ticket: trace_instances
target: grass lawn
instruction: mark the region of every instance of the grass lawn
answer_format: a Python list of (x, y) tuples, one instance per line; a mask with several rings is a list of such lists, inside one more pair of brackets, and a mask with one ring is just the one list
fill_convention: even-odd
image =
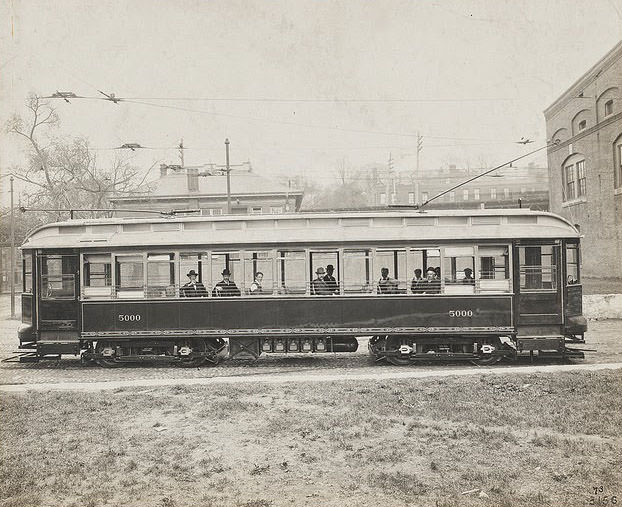
[(158, 507), (228, 505), (240, 506), (363, 505), (486, 506), (588, 505), (595, 487), (603, 486), (603, 495), (615, 495), (622, 502), (622, 381), (620, 371), (492, 376), (421, 380), (280, 384), (249, 384), (196, 387), (135, 388), (93, 393), (54, 392), (2, 395), (0, 413), (0, 506), (52, 506), (145, 505)]

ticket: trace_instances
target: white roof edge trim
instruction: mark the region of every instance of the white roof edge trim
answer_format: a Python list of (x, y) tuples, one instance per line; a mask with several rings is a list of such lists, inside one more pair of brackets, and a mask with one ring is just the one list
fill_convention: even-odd
[[(566, 237), (579, 237), (579, 232), (567, 219), (548, 212), (535, 212), (528, 210), (514, 209), (510, 210), (468, 210), (419, 213), (411, 211), (386, 212), (318, 213), (296, 213), (285, 215), (267, 215), (247, 216), (229, 215), (214, 217), (194, 217), (115, 219), (86, 219), (52, 223), (39, 228), (28, 237), (23, 245), (24, 248), (53, 248), (55, 244), (59, 248), (83, 248), (90, 238), (101, 238), (96, 225), (183, 223), (205, 223), (275, 221), (301, 220), (305, 222), (298, 227), (288, 228), (287, 238), (279, 237), (282, 242), (301, 241), (300, 234), (307, 234), (312, 220), (349, 218), (368, 219), (378, 217), (382, 218), (453, 217), (498, 216), (505, 217), (543, 217), (547, 223), (517, 224), (509, 224), (504, 219), (500, 225), (477, 225), (481, 232), (467, 234), (466, 238), (497, 237), (521, 237), (521, 227), (527, 237), (538, 237), (537, 228), (541, 227), (541, 238)], [(250, 244), (260, 242), (257, 236), (271, 231), (275, 234), (283, 234), (284, 230), (279, 227), (251, 229), (236, 226), (236, 230), (210, 228), (205, 231), (216, 244), (223, 241), (222, 234), (233, 234), (232, 243), (243, 242), (243, 238), (236, 236), (242, 233)], [(356, 235), (362, 242), (367, 238), (371, 241), (377, 240), (371, 232), (379, 228), (362, 226), (347, 227), (343, 224), (334, 231), (343, 231), (333, 237), (338, 241), (352, 241)], [(166, 232), (160, 231), (146, 231), (145, 234), (156, 234), (155, 242), (160, 241), (172, 244), (188, 244), (187, 235), (196, 234), (196, 231), (175, 230)], [(401, 241), (409, 228), (402, 219), (395, 227), (381, 227), (387, 229), (388, 241), (392, 236), (395, 241)], [(432, 235), (422, 234), (429, 239), (435, 237), (439, 240), (445, 241), (448, 232), (456, 226), (444, 225), (432, 228), (436, 231)], [(54, 233), (49, 229), (84, 226), (89, 232), (83, 234), (62, 234)], [(109, 237), (111, 247), (125, 244), (129, 247), (132, 242), (126, 243), (118, 231)], [(274, 238), (264, 237), (265, 241), (272, 242)], [(350, 229), (352, 234), (345, 233), (346, 229)], [(508, 234), (500, 233), (499, 227)], [(418, 227), (415, 223), (409, 227)]]

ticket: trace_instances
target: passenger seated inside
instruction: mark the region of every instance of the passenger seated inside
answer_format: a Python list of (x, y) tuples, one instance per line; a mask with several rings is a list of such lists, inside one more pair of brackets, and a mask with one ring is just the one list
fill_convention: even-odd
[(235, 283), (230, 278), (231, 274), (229, 270), (225, 268), (222, 272), (223, 280), (217, 283), (212, 292), (212, 297), (221, 297), (240, 296), (241, 292)]
[(252, 295), (259, 295), (263, 293), (261, 282), (262, 284), (263, 276), (264, 276), (262, 272), (258, 271), (255, 276), (254, 280), (251, 284), (249, 290), (249, 294)]
[(412, 278), (411, 285), (411, 292), (414, 294), (421, 293), (421, 285), (424, 280), (422, 276), (422, 270), (418, 268), (414, 270), (414, 277)]
[(333, 294), (332, 290), (328, 286), (324, 279), (325, 271), (323, 267), (318, 267), (316, 271), (317, 276), (311, 283), (310, 289), (311, 295), (329, 295)]
[(339, 287), (337, 282), (334, 276), (333, 277), (334, 267), (331, 263), (326, 266), (326, 275), (322, 278), (325, 282), (327, 287), (331, 293), (335, 294), (339, 294)]
[(378, 294), (392, 294), (397, 293), (398, 285), (398, 281), (389, 277), (389, 269), (384, 266), (381, 270), (381, 277), (378, 282), (377, 288)]
[(198, 275), (194, 270), (190, 270), (187, 274), (188, 279), (189, 277), (189, 282), (183, 285), (180, 289), (180, 297), (207, 297), (208, 295), (207, 291), (204, 285), (196, 279)]
[(468, 267), (464, 269), (464, 278), (462, 279), (462, 283), (465, 284), (474, 285), (475, 281), (472, 275), (472, 269)]
[[(440, 280), (437, 276), (437, 270), (432, 267), (428, 267), (426, 271), (426, 278), (421, 282), (420, 287), (421, 293), (426, 294), (436, 294), (440, 293)], [(440, 267), (436, 269), (440, 271)]]

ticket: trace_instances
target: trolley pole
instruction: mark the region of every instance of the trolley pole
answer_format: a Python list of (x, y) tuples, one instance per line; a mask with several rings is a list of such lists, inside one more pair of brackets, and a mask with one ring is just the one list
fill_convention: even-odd
[(226, 153), (226, 160), (227, 194), (227, 214), (231, 214), (232, 210), (231, 209), (231, 201), (230, 178), (230, 168), (229, 151), (229, 147), (230, 143), (228, 138), (225, 139)]
[(11, 238), (10, 257), (10, 267), (9, 271), (10, 281), (10, 292), (11, 302), (10, 306), (11, 312), (11, 319), (15, 318), (15, 234), (14, 211), (14, 191), (13, 187), (14, 181), (14, 177), (10, 176), (10, 204), (11, 208), (10, 217), (10, 234)]

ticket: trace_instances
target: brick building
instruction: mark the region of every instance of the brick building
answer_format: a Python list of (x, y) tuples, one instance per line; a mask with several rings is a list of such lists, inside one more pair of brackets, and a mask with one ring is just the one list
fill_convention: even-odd
[[(439, 209), (511, 208), (523, 207), (539, 210), (549, 210), (548, 183), (548, 169), (531, 164), (523, 167), (507, 167), (475, 180), (448, 193), (430, 203), (429, 207)], [(371, 193), (370, 206), (382, 206), (392, 204), (415, 204), (415, 189), (412, 175), (408, 173), (393, 173), (379, 170), (375, 172), (377, 179)], [(463, 169), (451, 165), (432, 174), (422, 176), (419, 183), (420, 201), (424, 202), (430, 198), (474, 176), (485, 172), (487, 168)]]
[[(181, 167), (162, 164), (160, 168), (160, 178), (156, 181), (152, 192), (144, 196), (118, 197), (110, 198), (111, 206), (118, 209), (177, 210), (198, 210), (203, 215), (218, 215), (227, 213), (227, 196), (226, 175), (213, 171), (210, 166)], [(250, 171), (231, 171), (230, 176), (231, 208), (232, 214), (275, 214), (298, 211), (302, 202), (303, 192), (258, 175)], [(123, 211), (118, 211), (117, 216), (124, 216)], [(130, 216), (138, 216), (135, 212)]]
[(583, 273), (586, 277), (599, 278), (613, 277), (622, 280), (622, 42), (620, 42), (572, 85), (552, 104), (544, 112), (548, 138), (556, 142), (548, 151), (551, 211), (560, 214), (578, 226), (584, 237), (582, 249), (583, 257)]

